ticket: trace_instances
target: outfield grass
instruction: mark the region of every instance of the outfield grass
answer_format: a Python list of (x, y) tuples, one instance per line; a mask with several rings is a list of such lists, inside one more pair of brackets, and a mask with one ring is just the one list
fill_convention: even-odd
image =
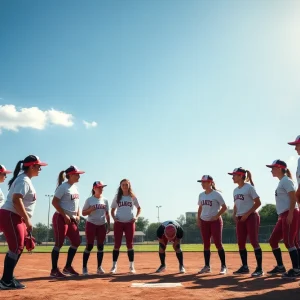
[[(158, 251), (158, 245), (148, 244), (141, 245), (134, 245), (134, 250), (137, 252), (154, 252)], [(183, 251), (188, 252), (196, 252), (203, 251), (203, 244), (182, 244), (181, 247)], [(36, 246), (33, 252), (40, 253), (50, 253), (54, 246)], [(225, 251), (230, 252), (237, 252), (238, 248), (237, 244), (223, 244)], [(270, 252), (271, 248), (269, 244), (259, 244), (264, 252)], [(105, 245), (104, 252), (112, 252), (113, 248), (113, 245)], [(0, 246), (0, 253), (6, 253), (7, 249), (7, 246)], [(60, 251), (64, 253), (68, 251), (69, 246), (63, 246)], [(81, 246), (78, 248), (78, 252), (83, 252), (86, 246)], [(283, 252), (288, 251), (282, 243), (280, 246)], [(172, 245), (169, 245), (165, 251), (173, 251)], [(252, 245), (247, 245), (247, 251), (253, 251)], [(122, 252), (127, 252), (126, 246), (122, 246), (120, 250)], [(215, 246), (211, 246), (211, 251), (216, 252)], [(97, 251), (96, 245), (92, 251)]]

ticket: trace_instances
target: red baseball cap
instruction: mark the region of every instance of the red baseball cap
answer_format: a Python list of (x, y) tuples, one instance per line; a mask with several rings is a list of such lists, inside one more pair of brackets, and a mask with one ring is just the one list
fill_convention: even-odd
[(176, 236), (177, 231), (176, 227), (172, 224), (168, 224), (165, 228), (164, 230), (164, 234), (168, 240), (171, 240), (175, 238)]
[(285, 169), (287, 168), (287, 164), (283, 161), (278, 159), (279, 160), (272, 161), (274, 162), (270, 165), (265, 165), (270, 168), (275, 167), (282, 168), (280, 169)]
[(105, 187), (108, 186), (101, 181), (96, 181), (93, 183), (93, 187)]
[(201, 180), (197, 180), (197, 182), (213, 182), (213, 178), (209, 175), (203, 175)]
[(34, 165), (47, 166), (48, 164), (44, 162), (40, 161), (39, 157), (34, 155), (30, 155), (28, 156), (22, 161), (23, 165), (23, 166), (28, 167)]
[(246, 170), (241, 167), (237, 168), (236, 167), (233, 171), (233, 172), (227, 174), (232, 175), (240, 175), (242, 176), (246, 174)]
[(13, 172), (8, 170), (7, 170), (4, 165), (0, 165), (0, 173), (7, 174), (9, 174)]
[(76, 166), (71, 166), (65, 170), (66, 175), (79, 174), (83, 174), (86, 172), (84, 171), (79, 170)]
[(296, 141), (290, 142), (287, 143), (290, 145), (295, 145), (300, 144), (300, 135), (298, 135), (295, 140)]

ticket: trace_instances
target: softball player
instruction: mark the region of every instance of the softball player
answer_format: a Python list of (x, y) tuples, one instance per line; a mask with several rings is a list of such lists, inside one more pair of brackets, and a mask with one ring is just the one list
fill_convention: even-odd
[[(114, 240), (115, 238), (113, 253), (113, 265), (110, 273), (115, 274), (117, 270), (117, 262), (119, 254), (119, 249), (121, 245), (123, 233), (124, 231), (126, 240), (127, 252), (130, 264), (129, 269), (130, 273), (135, 274), (134, 259), (133, 240), (135, 229), (135, 223), (137, 219), (141, 212), (141, 209), (138, 201), (132, 190), (130, 181), (127, 179), (123, 179), (120, 183), (117, 194), (114, 198), (112, 202), (111, 209), (111, 215), (114, 220)], [(137, 212), (135, 218), (133, 212), (134, 205), (137, 209)]]
[(211, 240), (212, 236), (215, 244), (215, 245), (218, 250), (219, 257), (221, 262), (221, 269), (219, 274), (223, 275), (227, 273), (225, 258), (225, 252), (223, 248), (222, 241), (223, 220), (222, 220), (221, 216), (227, 209), (226, 205), (220, 192), (217, 191), (212, 177), (208, 175), (204, 175), (201, 180), (196, 181), (202, 183), (202, 187), (205, 191), (200, 194), (198, 204), (199, 205), (198, 212), (197, 225), (201, 230), (202, 238), (204, 246), (204, 251), (205, 265), (199, 272), (199, 274), (209, 273), (211, 272), (210, 263), (210, 258), (211, 254), (210, 250)]
[(97, 181), (93, 183), (92, 196), (87, 199), (83, 207), (82, 212), (83, 216), (88, 216), (85, 229), (86, 237), (86, 248), (83, 254), (83, 275), (88, 275), (87, 263), (90, 255), (91, 250), (93, 249), (95, 237), (97, 238), (97, 246), (98, 250), (97, 255), (97, 259), (98, 265), (97, 270), (97, 274), (103, 274), (105, 273), (102, 267), (103, 253), (104, 243), (106, 235), (110, 230), (110, 224), (109, 207), (107, 199), (102, 196), (103, 188), (107, 186), (100, 181)]
[[(297, 170), (296, 172), (297, 184), (296, 196), (298, 204), (299, 207), (300, 205), (300, 158), (299, 156)], [(300, 208), (298, 211), (298, 232), (296, 238), (296, 246), (298, 250), (298, 258), (299, 259), (298, 263), (300, 267)], [(300, 135), (296, 137), (295, 141), (287, 143), (290, 145), (291, 145), (295, 146), (295, 150), (296, 150), (298, 155), (300, 155)]]
[[(52, 218), (55, 240), (55, 245), (52, 251), (52, 269), (50, 275), (51, 277), (60, 278), (67, 277), (64, 275), (78, 276), (79, 274), (72, 268), (72, 262), (75, 255), (80, 244), (80, 237), (77, 225), (80, 219), (79, 200), (79, 193), (76, 184), (80, 178), (80, 174), (86, 173), (73, 166), (71, 166), (65, 170), (60, 172), (58, 178), (58, 185), (52, 203), (56, 210)], [(68, 250), (67, 261), (62, 274), (57, 266), (60, 250), (63, 245), (66, 236), (70, 239), (71, 245)], [(66, 176), (67, 182), (64, 182)]]
[[(12, 172), (6, 169), (5, 166), (0, 164), (0, 183), (3, 183), (4, 182), (7, 175), (8, 174), (12, 173)], [(4, 195), (0, 187), (0, 208), (2, 207), (5, 201)]]
[(159, 243), (159, 255), (161, 263), (160, 267), (156, 270), (156, 274), (157, 273), (163, 272), (166, 268), (165, 259), (165, 250), (168, 243), (169, 242), (173, 243), (173, 249), (175, 250), (177, 258), (179, 262), (179, 271), (180, 273), (184, 273), (186, 272), (183, 264), (183, 255), (182, 251), (180, 247), (180, 242), (183, 236), (183, 230), (181, 226), (175, 221), (165, 221), (158, 227), (157, 232), (157, 236)]
[[(5, 235), (8, 245), (9, 250), (5, 257), (4, 264), (3, 276), (0, 282), (0, 289), (23, 289), (26, 287), (13, 277), (14, 270), (23, 251), (25, 238), (29, 232), (31, 232), (33, 227), (31, 221), (34, 211), (36, 203), (36, 192), (31, 181), (32, 177), (38, 176), (42, 166), (46, 166), (47, 164), (41, 161), (37, 156), (29, 155), (25, 159), (18, 162), (13, 173), (13, 177), (9, 182), (9, 191), (6, 201), (0, 210), (0, 229)], [(21, 168), (23, 172), (19, 175)]]
[(254, 249), (257, 266), (255, 270), (251, 275), (253, 277), (259, 277), (263, 275), (262, 264), (262, 252), (258, 240), (258, 236), (260, 220), (260, 216), (256, 211), (261, 204), (260, 198), (256, 192), (250, 171), (247, 171), (241, 167), (236, 169), (231, 173), (227, 173), (232, 176), (232, 178), (234, 183), (238, 184), (238, 187), (234, 189), (233, 195), (234, 199), (234, 209), (233, 216), (236, 222), (236, 231), (240, 256), (243, 265), (236, 271), (232, 273), (236, 275), (247, 274), (250, 272), (248, 267), (247, 258), (246, 241), (248, 236)]
[[(278, 265), (272, 270), (267, 273), (270, 274), (282, 274), (282, 278), (289, 278), (293, 279), (300, 275), (300, 272), (298, 262), (298, 253), (295, 244), (295, 240), (298, 228), (298, 212), (296, 209), (296, 197), (294, 184), (291, 178), (291, 174), (285, 162), (281, 160), (275, 160), (271, 165), (267, 165), (267, 167), (272, 168), (272, 175), (280, 180), (275, 192), (276, 208), (278, 216), (278, 220), (274, 228), (269, 241), (274, 255)], [(283, 266), (281, 251), (278, 242), (283, 239), (285, 245), (289, 252), (293, 268), (286, 272), (284, 265)]]

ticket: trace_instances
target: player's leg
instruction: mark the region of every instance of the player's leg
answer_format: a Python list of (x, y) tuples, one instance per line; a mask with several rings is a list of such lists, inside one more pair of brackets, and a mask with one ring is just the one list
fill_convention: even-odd
[(163, 234), (161, 238), (158, 238), (159, 246), (159, 256), (161, 264), (159, 268), (156, 271), (156, 273), (159, 273), (165, 271), (166, 267), (165, 260), (165, 256), (166, 258), (165, 252), (168, 241), (164, 235)]
[(106, 236), (106, 226), (105, 224), (103, 225), (97, 226), (97, 265), (97, 274), (104, 274), (105, 272), (103, 268), (102, 267), (103, 255), (104, 243)]
[(133, 243), (135, 228), (135, 223), (133, 222), (127, 222), (129, 223), (125, 223), (124, 229), (126, 241), (127, 251), (130, 267), (129, 265), (130, 274), (131, 273), (133, 274), (136, 273), (134, 266), (134, 254)]
[(119, 255), (119, 250), (121, 246), (123, 234), (123, 224), (125, 223), (119, 222), (115, 222), (114, 225), (114, 240), (113, 259), (113, 264), (112, 268), (110, 272), (111, 274), (115, 274), (117, 270), (117, 262)]
[(220, 257), (221, 265), (220, 274), (223, 275), (227, 273), (227, 270), (225, 258), (225, 252), (222, 243), (222, 239), (223, 221), (221, 217), (219, 219), (213, 222), (211, 222), (211, 232), (214, 242), (215, 245), (218, 251), (219, 259)]
[(298, 264), (298, 252), (296, 247), (295, 246), (295, 240), (298, 228), (298, 212), (294, 209), (293, 215), (293, 219), (291, 224), (288, 224), (286, 219), (287, 215), (286, 214), (282, 221), (283, 227), (283, 240), (286, 247), (288, 249), (293, 268), (291, 269), (287, 272), (282, 275), (282, 277), (287, 278), (293, 279), (299, 276), (300, 276), (300, 272)]
[(181, 249), (180, 244), (181, 239), (177, 237), (176, 237), (173, 243), (173, 249), (175, 250), (177, 259), (178, 259), (179, 265), (179, 271), (180, 273), (184, 273), (186, 272), (184, 267), (183, 260), (183, 253)]
[(85, 227), (86, 241), (86, 245), (85, 249), (83, 253), (83, 264), (82, 271), (83, 275), (88, 275), (88, 271), (87, 264), (90, 256), (90, 252), (92, 251), (94, 244), (94, 238), (95, 240), (97, 226), (96, 225), (92, 223), (87, 221)]
[(297, 210), (298, 214), (298, 227), (296, 236), (295, 243), (298, 253), (298, 265), (300, 269), (300, 210)]
[(254, 212), (247, 218), (246, 222), (247, 230), (250, 242), (254, 249), (255, 256), (257, 264), (256, 270), (252, 273), (252, 277), (259, 277), (263, 275), (262, 264), (262, 252), (261, 247), (260, 247), (258, 238), (259, 234), (260, 217), (258, 213)]
[(203, 268), (198, 272), (200, 274), (209, 273), (211, 272), (210, 263), (210, 258), (211, 254), (210, 250), (211, 242), (211, 222), (207, 221), (201, 220), (201, 224), (200, 229), (204, 247), (204, 256), (205, 264)]
[(81, 242), (80, 240), (80, 236), (78, 227), (76, 222), (74, 221), (70, 221), (72, 222), (68, 224), (68, 228), (66, 236), (69, 238), (71, 244), (68, 250), (67, 259), (66, 264), (63, 270), (64, 274), (70, 275), (73, 276), (78, 276), (79, 274), (80, 273), (76, 272), (72, 266), (72, 263), (78, 248), (79, 247)]
[(6, 210), (0, 210), (1, 230), (5, 236), (8, 246), (8, 251), (5, 257), (4, 261), (4, 265), (3, 274), (0, 284), (1, 289), (22, 289), (26, 287), (18, 281), (14, 279), (13, 275), (18, 259), (24, 248), (25, 231), (26, 227), (22, 220), (20, 216), (16, 214)]
[(269, 239), (269, 243), (272, 249), (272, 251), (276, 260), (277, 264), (273, 269), (267, 272), (270, 275), (282, 274), (286, 272), (282, 259), (282, 255), (281, 250), (279, 246), (279, 242), (282, 240), (283, 236), (283, 229), (282, 218), (280, 215)]
[(236, 231), (237, 239), (239, 250), (240, 258), (241, 256), (242, 266), (236, 271), (232, 273), (236, 275), (244, 274), (248, 274), (249, 272), (249, 270), (247, 260), (246, 239), (247, 241), (247, 231), (246, 222), (244, 222), (240, 221), (240, 216), (236, 224)]
[(60, 271), (58, 267), (58, 262), (60, 250), (63, 245), (66, 235), (68, 229), (68, 225), (66, 224), (62, 215), (56, 212), (53, 216), (52, 220), (54, 233), (55, 243), (51, 255), (52, 265), (52, 269), (50, 275), (51, 277), (60, 278), (65, 278), (66, 276), (61, 272)]

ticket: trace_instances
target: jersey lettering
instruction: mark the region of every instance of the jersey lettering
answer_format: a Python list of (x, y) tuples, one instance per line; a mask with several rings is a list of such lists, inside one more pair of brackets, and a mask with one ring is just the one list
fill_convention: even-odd
[(244, 195), (242, 194), (236, 194), (234, 197), (234, 201), (239, 200), (244, 200)]
[(104, 209), (105, 210), (106, 209), (106, 205), (102, 204), (97, 204), (92, 206), (97, 209)]
[(118, 205), (118, 207), (127, 206), (132, 207), (132, 202), (125, 201), (121, 201)]
[(79, 194), (71, 194), (71, 200), (79, 199)]
[(202, 205), (212, 206), (212, 201), (210, 200), (202, 200), (201, 202), (201, 206)]

